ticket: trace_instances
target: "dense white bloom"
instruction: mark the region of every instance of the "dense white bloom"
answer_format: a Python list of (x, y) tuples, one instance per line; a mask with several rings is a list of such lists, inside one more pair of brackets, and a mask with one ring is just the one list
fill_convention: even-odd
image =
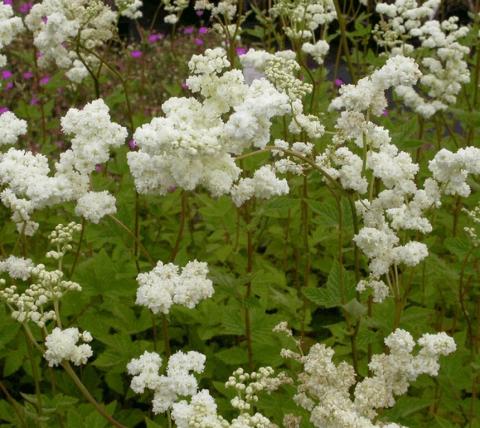
[(214, 291), (212, 281), (207, 278), (208, 268), (206, 263), (194, 260), (187, 263), (187, 265), (179, 273), (179, 267), (171, 263), (164, 265), (160, 260), (154, 269), (147, 273), (142, 273), (137, 276), (137, 281), (139, 285), (137, 291), (136, 304), (147, 307), (154, 313), (169, 313), (171, 306), (175, 303), (191, 308), (195, 307), (201, 300), (211, 297)]
[(76, 214), (81, 216), (93, 223), (98, 224), (103, 217), (107, 215), (111, 215), (116, 213), (115, 198), (108, 191), (104, 191), (100, 192), (89, 192), (85, 194), (77, 200), (77, 205), (75, 209)]
[(473, 147), (467, 147), (458, 150), (455, 154), (446, 149), (441, 149), (429, 163), (429, 170), (433, 173), (433, 178), (439, 182), (442, 187), (442, 190), (445, 194), (458, 195), (466, 197), (470, 194), (470, 186), (465, 182), (469, 174), (480, 174), (480, 149)]
[[(15, 15), (11, 6), (2, 2), (0, 4), (0, 67), (4, 67), (6, 65), (7, 61), (5, 56), (1, 54), (2, 49), (4, 48), (12, 42), (16, 36), (24, 30), (24, 27), (21, 18), (13, 16)], [(0, 137), (0, 146), (2, 143)]]
[(11, 145), (16, 143), (19, 136), (26, 134), (27, 130), (27, 123), (23, 120), (17, 118), (14, 113), (10, 112), (6, 112), (0, 115), (0, 146), (5, 145)]
[(319, 65), (323, 64), (325, 58), (329, 50), (329, 44), (323, 40), (319, 40), (314, 44), (307, 42), (302, 45), (302, 51), (312, 56), (312, 57)]
[(385, 96), (385, 91), (391, 87), (404, 86), (411, 87), (417, 82), (421, 75), (419, 68), (415, 61), (411, 58), (405, 57), (400, 55), (389, 58), (384, 66), (370, 75), (359, 80), (356, 85), (343, 85), (339, 91), (340, 95), (331, 102), (329, 110), (343, 110), (361, 112), (370, 111), (375, 115), (381, 115), (387, 106), (387, 102)]
[(235, 164), (232, 153), (239, 154), (253, 145), (262, 148), (269, 142), (271, 121), (274, 117), (288, 113), (291, 109), (286, 95), (279, 92), (271, 83), (264, 79), (258, 79), (248, 86), (239, 70), (224, 71), (230, 64), (223, 49), (207, 49), (204, 55), (194, 55), (189, 63), (191, 74), (187, 81), (191, 91), (201, 95), (201, 102), (194, 98), (171, 98), (162, 105), (166, 117), (157, 118), (137, 129), (133, 137), (141, 150), (128, 153), (128, 162), (137, 190), (141, 193), (155, 193), (164, 194), (175, 186), (188, 190), (193, 190), (199, 186), (203, 186), (214, 196), (228, 194), (233, 185), (240, 175), (241, 171)]
[[(85, 106), (84, 110), (70, 109), (61, 121), (64, 133), (72, 136), (71, 148), (60, 155), (60, 159), (55, 165), (54, 172), (50, 167), (46, 156), (12, 148), (0, 155), (0, 186), (6, 187), (0, 194), (0, 201), (13, 211), (12, 219), (17, 225), (17, 229), (27, 235), (33, 234), (37, 226), (30, 218), (35, 210), (69, 201), (81, 200), (77, 212), (94, 221), (98, 221), (102, 215), (114, 212), (113, 196), (106, 197), (106, 193), (89, 194), (89, 174), (95, 170), (96, 165), (108, 161), (111, 147), (117, 147), (123, 144), (127, 135), (126, 129), (115, 123), (111, 122), (108, 107), (100, 98)], [(23, 124), (15, 124), (16, 132), (23, 131)], [(98, 202), (98, 206), (91, 205)]]
[[(81, 59), (78, 54), (77, 44), (90, 50), (98, 48), (113, 37), (116, 31), (116, 23), (119, 15), (100, 0), (44, 0), (40, 3), (35, 4), (25, 19), (28, 29), (33, 32), (35, 45), (41, 54), (38, 61), (41, 68), (53, 63), (62, 69), (69, 70), (72, 66), (80, 67), (79, 63), (74, 64), (76, 60), (85, 61), (90, 67), (98, 64), (98, 59), (94, 56), (84, 52)], [(78, 72), (75, 78), (79, 78)]]
[[(444, 333), (427, 334), (418, 340), (418, 344), (421, 348), (417, 355), (413, 355), (415, 341), (407, 331), (397, 329), (385, 339), (385, 344), (391, 351), (387, 354), (374, 355), (369, 365), (372, 375), (355, 384), (355, 373), (353, 367), (345, 362), (335, 365), (332, 360), (335, 351), (322, 344), (313, 345), (307, 355), (303, 356), (296, 354), (295, 358), (303, 364), (304, 372), (299, 375), (297, 393), (294, 398), (297, 403), (311, 413), (310, 422), (317, 428), (371, 428), (379, 426), (399, 427), (398, 425), (385, 423), (381, 421), (373, 422), (377, 415), (377, 409), (392, 407), (395, 403), (395, 397), (406, 393), (410, 384), (421, 374), (437, 375), (439, 369), (438, 360), (441, 355), (447, 355), (455, 351), (455, 341)], [(353, 400), (349, 390), (354, 387)]]
[(248, 200), (254, 197), (261, 199), (268, 199), (272, 197), (287, 194), (290, 189), (286, 180), (277, 178), (273, 169), (270, 165), (264, 165), (255, 172), (252, 178), (243, 178), (231, 190), (232, 199), (237, 206), (240, 206)]
[[(395, 88), (395, 92), (401, 97), (406, 105), (421, 115), (428, 118), (438, 111), (445, 110), (450, 104), (454, 104), (463, 84), (468, 82), (470, 78), (466, 57), (469, 52), (469, 48), (460, 44), (459, 40), (465, 36), (469, 31), (468, 27), (459, 27), (457, 17), (451, 17), (447, 20), (442, 22), (432, 19), (440, 3), (440, 0), (429, 0), (420, 5), (414, 0), (396, 0), (393, 4), (377, 3), (376, 10), (386, 18), (377, 25), (374, 32), (377, 43), (390, 49), (392, 55), (410, 55), (421, 56), (418, 60), (422, 67), (422, 77), (420, 81), (422, 88), (427, 96), (424, 96), (412, 87), (401, 84)], [(417, 38), (421, 40), (421, 49), (414, 49), (412, 41)]]
[(62, 130), (67, 135), (73, 135), (71, 149), (75, 155), (74, 165), (77, 171), (84, 173), (88, 173), (94, 171), (96, 165), (108, 161), (110, 148), (121, 146), (125, 142), (127, 135), (127, 130), (123, 127), (111, 121), (108, 107), (102, 99), (98, 99), (86, 105), (82, 110), (71, 108), (61, 120)]
[(270, 8), (269, 12), (273, 17), (277, 17), (281, 16), (287, 24), (283, 27), (286, 34), (289, 38), (300, 39), (310, 38), (315, 31), (319, 26), (328, 24), (337, 18), (335, 7), (333, 0), (279, 0), (274, 3), (273, 7)]
[(50, 367), (59, 366), (63, 361), (67, 360), (78, 366), (86, 363), (87, 361), (93, 354), (91, 347), (86, 343), (78, 345), (77, 344), (80, 340), (84, 342), (89, 342), (93, 339), (89, 332), (85, 331), (81, 334), (77, 328), (68, 328), (63, 330), (57, 327), (45, 338), (45, 344), (46, 350), (44, 356)]
[(142, 17), (141, 9), (143, 5), (143, 0), (115, 0), (116, 5), (119, 10), (121, 16), (124, 16), (131, 19), (136, 19)]
[(21, 257), (17, 257), (12, 255), (5, 259), (0, 261), (0, 272), (7, 272), (10, 277), (14, 279), (21, 279), (25, 281), (30, 277), (31, 273), (31, 269), (34, 266), (32, 260)]
[(369, 280), (362, 280), (357, 284), (356, 289), (357, 291), (362, 292), (369, 288), (372, 290), (373, 302), (378, 303), (384, 302), (385, 298), (389, 296), (389, 289), (387, 285), (382, 281), (376, 280), (372, 278), (367, 279)]
[[(172, 408), (180, 397), (187, 397), (196, 395), (198, 390), (198, 383), (195, 377), (191, 372), (198, 373), (202, 373), (204, 369), (206, 359), (204, 355), (195, 351), (191, 351), (186, 353), (179, 351), (172, 355), (169, 359), (166, 371), (166, 375), (160, 375), (159, 371), (161, 367), (162, 360), (158, 354), (145, 351), (140, 358), (131, 360), (127, 366), (128, 373), (133, 376), (131, 384), (131, 388), (137, 393), (143, 393), (146, 388), (155, 392), (152, 402), (154, 414), (162, 413)], [(177, 407), (177, 415), (179, 410)]]

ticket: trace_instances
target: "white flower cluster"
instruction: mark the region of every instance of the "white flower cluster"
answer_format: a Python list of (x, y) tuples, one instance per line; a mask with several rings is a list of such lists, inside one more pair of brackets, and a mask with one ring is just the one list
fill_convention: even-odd
[[(422, 58), (418, 60), (423, 67), (420, 81), (427, 97), (421, 95), (411, 86), (398, 85), (394, 90), (403, 100), (406, 105), (426, 118), (430, 117), (438, 111), (446, 109), (449, 105), (454, 104), (463, 84), (470, 80), (470, 75), (466, 58), (469, 52), (469, 48), (460, 44), (459, 40), (467, 35), (469, 28), (458, 26), (458, 17), (452, 17), (442, 22), (432, 19), (440, 3), (440, 0), (428, 0), (419, 6), (415, 0), (396, 0), (394, 4), (378, 3), (376, 7), (377, 12), (385, 16), (387, 20), (382, 20), (376, 30), (376, 37), (379, 44), (388, 47), (393, 55), (416, 55), (420, 52)], [(421, 42), (421, 49), (415, 49), (411, 41), (418, 38)]]
[(207, 49), (204, 55), (194, 55), (189, 63), (191, 74), (187, 83), (192, 92), (200, 94), (202, 101), (192, 98), (171, 98), (162, 105), (166, 117), (157, 118), (136, 130), (134, 138), (141, 150), (128, 153), (128, 162), (138, 193), (155, 193), (164, 194), (175, 186), (191, 191), (202, 184), (213, 196), (228, 194), (242, 171), (235, 164), (232, 153), (237, 154), (252, 146), (263, 148), (270, 141), (270, 126), (273, 118), (288, 113), (291, 109), (286, 95), (277, 91), (272, 84), (265, 79), (256, 79), (249, 86), (239, 70), (224, 71), (230, 64), (223, 49), (219, 48), (213, 50)]
[(162, 359), (157, 353), (145, 351), (142, 356), (136, 359), (132, 359), (127, 366), (128, 373), (133, 377), (130, 385), (132, 390), (137, 393), (142, 394), (146, 389), (154, 391), (154, 396), (152, 402), (154, 414), (162, 413), (170, 410), (181, 397), (189, 397), (197, 394), (198, 388), (198, 383), (195, 377), (191, 372), (198, 373), (202, 373), (204, 369), (206, 357), (202, 354), (195, 351), (185, 353), (178, 351), (169, 358), (165, 376), (159, 374), (162, 363)]
[[(17, 225), (17, 229), (27, 235), (33, 235), (39, 225), (31, 220), (31, 215), (35, 210), (69, 201), (78, 201), (77, 213), (91, 221), (98, 222), (101, 216), (115, 212), (113, 197), (105, 192), (97, 194), (89, 191), (89, 176), (95, 169), (96, 165), (106, 162), (109, 158), (109, 152), (112, 147), (118, 147), (124, 143), (127, 135), (126, 129), (117, 124), (111, 122), (108, 107), (100, 98), (85, 106), (84, 110), (70, 109), (61, 121), (64, 134), (73, 135), (71, 148), (60, 155), (60, 159), (55, 165), (55, 171), (53, 176), (46, 156), (12, 148), (8, 151), (0, 155), (0, 186), (6, 186), (0, 194), (0, 199), (4, 205), (13, 211), (12, 219)], [(13, 127), (20, 128), (14, 117), (8, 116), (14, 123)]]
[(380, 116), (384, 111), (387, 106), (387, 101), (385, 95), (385, 91), (390, 88), (400, 86), (412, 87), (421, 76), (418, 66), (412, 58), (405, 57), (398, 55), (388, 59), (384, 66), (370, 75), (359, 80), (356, 85), (342, 85), (339, 91), (340, 95), (331, 102), (329, 110), (340, 110), (344, 109), (348, 111), (363, 112), (370, 112), (375, 115)]
[(256, 170), (252, 178), (243, 178), (232, 188), (231, 193), (232, 198), (235, 205), (240, 206), (244, 204), (248, 200), (254, 197), (261, 199), (268, 199), (274, 196), (278, 196), (288, 194), (289, 190), (289, 187), (286, 179), (278, 179), (273, 168), (269, 165), (265, 165)]
[(160, 260), (154, 269), (147, 273), (142, 273), (137, 276), (137, 281), (139, 285), (136, 298), (136, 304), (149, 308), (154, 314), (161, 313), (166, 314), (170, 312), (170, 307), (174, 304), (182, 305), (188, 308), (194, 308), (200, 301), (212, 296), (214, 292), (212, 281), (207, 278), (208, 271), (208, 267), (206, 263), (194, 260), (187, 263), (187, 265), (181, 269), (177, 266), (171, 263), (164, 265)]
[[(304, 370), (298, 377), (297, 393), (294, 398), (297, 403), (311, 413), (310, 421), (316, 428), (370, 428), (378, 426), (399, 426), (394, 424), (386, 424), (381, 421), (374, 422), (377, 416), (377, 409), (389, 408), (395, 404), (395, 397), (406, 393), (410, 384), (422, 374), (437, 376), (440, 367), (438, 361), (440, 356), (448, 355), (457, 349), (454, 340), (445, 333), (425, 334), (417, 341), (420, 348), (417, 354), (412, 354), (416, 343), (407, 331), (397, 329), (385, 339), (385, 345), (390, 349), (388, 354), (374, 355), (369, 365), (372, 375), (356, 383), (354, 368), (345, 361), (336, 366), (332, 361), (334, 351), (322, 344), (313, 345), (308, 354), (304, 356), (289, 351), (285, 354), (293, 357), (303, 364)], [(349, 392), (353, 388), (353, 399)]]
[(9, 277), (13, 279), (20, 279), (25, 281), (29, 278), (31, 274), (31, 270), (34, 265), (32, 260), (26, 258), (13, 256), (9, 256), (9, 257), (5, 259), (0, 261), (0, 273), (4, 272), (8, 273)]
[[(10, 286), (0, 291), (0, 297), (10, 308), (12, 312), (12, 318), (21, 323), (32, 321), (40, 327), (44, 327), (48, 320), (56, 320), (56, 315), (54, 310), (48, 310), (47, 306), (61, 298), (66, 291), (81, 291), (80, 285), (71, 281), (67, 281), (63, 279), (63, 272), (59, 270), (49, 271), (42, 264), (31, 266), (28, 260), (21, 261), (17, 260), (7, 259), (6, 270), (12, 277), (22, 275), (22, 279), (32, 277), (32, 282), (23, 293), (19, 293), (16, 285)], [(0, 280), (0, 283), (6, 284), (4, 280)]]
[(76, 214), (83, 217), (92, 223), (98, 224), (103, 217), (107, 215), (116, 214), (115, 197), (105, 190), (101, 192), (87, 192), (77, 200), (77, 204), (75, 210)]
[[(51, 368), (59, 365), (66, 360), (72, 362), (74, 365), (79, 366), (86, 363), (87, 361), (93, 354), (91, 347), (88, 343), (92, 341), (92, 335), (87, 331), (80, 333), (77, 328), (68, 328), (63, 330), (57, 327), (46, 337), (45, 342), (46, 350), (44, 356)], [(79, 345), (76, 344), (80, 341), (86, 342)]]
[[(221, 0), (217, 2), (214, 2), (210, 0), (196, 0), (195, 5), (195, 10), (206, 10), (211, 11), (212, 17), (217, 18), (223, 17), (225, 23), (232, 22), (235, 16), (237, 9), (238, 0)], [(230, 33), (233, 34), (233, 32)]]
[(10, 112), (6, 112), (0, 115), (0, 146), (5, 145), (12, 145), (16, 143), (18, 139), (21, 135), (25, 135), (27, 131), (27, 123), (23, 120), (17, 118), (14, 113)]
[(115, 4), (118, 9), (121, 16), (124, 16), (130, 19), (137, 19), (142, 17), (142, 13), (141, 9), (143, 5), (143, 0), (115, 0)]
[[(16, 36), (24, 30), (24, 27), (21, 18), (14, 16), (14, 12), (11, 5), (0, 2), (0, 51), (12, 42)], [(4, 67), (7, 63), (7, 58), (0, 53), (0, 68)], [(1, 145), (1, 139), (0, 142)]]
[(319, 26), (326, 25), (335, 20), (337, 16), (333, 0), (277, 0), (268, 12), (275, 18), (281, 16), (287, 23), (284, 29), (286, 35), (293, 39), (304, 39), (311, 38)]
[(470, 186), (465, 182), (469, 174), (480, 175), (480, 149), (476, 147), (467, 147), (460, 149), (455, 153), (445, 149), (441, 149), (429, 163), (429, 170), (433, 173), (433, 178), (439, 182), (442, 187), (442, 191), (446, 194), (451, 195), (459, 195), (465, 197), (470, 195), (471, 190)]
[(314, 60), (315, 60), (317, 64), (322, 65), (327, 54), (328, 54), (330, 46), (325, 40), (320, 40), (313, 44), (309, 42), (303, 43), (302, 47), (302, 51), (307, 54), (311, 55)]
[[(330, 146), (316, 158), (316, 163), (331, 178), (337, 180), (344, 189), (352, 190), (361, 195), (368, 193), (368, 198), (356, 200), (356, 209), (359, 217), (363, 222), (363, 227), (354, 237), (355, 244), (369, 257), (370, 277), (356, 285), (359, 292), (371, 288), (375, 302), (381, 302), (388, 294), (388, 287), (380, 278), (388, 273), (391, 267), (400, 265), (415, 266), (429, 254), (426, 245), (417, 241), (402, 242), (397, 234), (402, 230), (417, 231), (423, 233), (431, 233), (432, 227), (425, 213), (430, 209), (441, 205), (441, 194), (469, 196), (470, 188), (466, 181), (469, 174), (480, 174), (480, 149), (467, 147), (453, 153), (445, 149), (440, 150), (428, 164), (433, 177), (425, 180), (422, 188), (418, 188), (415, 179), (420, 167), (413, 162), (410, 154), (401, 151), (393, 144), (387, 130), (367, 119), (372, 114), (380, 114), (386, 106), (385, 90), (400, 85), (411, 87), (419, 77), (418, 67), (412, 59), (398, 55), (388, 59), (385, 65), (370, 76), (360, 80), (357, 85), (348, 85), (340, 89), (340, 96), (332, 101), (330, 108), (343, 110), (337, 120), (336, 127), (337, 131)], [(374, 197), (374, 183), (381, 184), (381, 191)], [(345, 147), (350, 142), (354, 143), (352, 149)]]
[(184, 400), (173, 404), (172, 416), (178, 428), (203, 427), (222, 428), (226, 427), (235, 428), (272, 428), (276, 426), (270, 420), (260, 413), (252, 411), (258, 399), (258, 394), (262, 392), (271, 393), (284, 384), (292, 381), (282, 373), (275, 377), (272, 367), (262, 367), (257, 372), (247, 373), (241, 368), (236, 370), (226, 383), (227, 387), (236, 389), (236, 395), (231, 401), (232, 407), (239, 411), (239, 416), (229, 422), (217, 413), (217, 405), (208, 390), (202, 390), (192, 397), (190, 403)]
[(164, 18), (164, 22), (170, 24), (176, 24), (178, 21), (181, 14), (189, 5), (189, 0), (162, 0), (164, 8), (169, 14)]
[(89, 75), (88, 69), (97, 65), (99, 61), (95, 56), (87, 51), (100, 48), (116, 34), (116, 26), (119, 14), (133, 18), (138, 18), (141, 13), (139, 9), (143, 3), (139, 0), (119, 0), (115, 2), (120, 12), (115, 12), (104, 2), (100, 0), (43, 0), (42, 2), (35, 4), (25, 19), (25, 23), (34, 36), (34, 43), (40, 53), (38, 62), (40, 67), (46, 67), (51, 64), (56, 64), (60, 69), (67, 70), (66, 75), (72, 82), (79, 83)]

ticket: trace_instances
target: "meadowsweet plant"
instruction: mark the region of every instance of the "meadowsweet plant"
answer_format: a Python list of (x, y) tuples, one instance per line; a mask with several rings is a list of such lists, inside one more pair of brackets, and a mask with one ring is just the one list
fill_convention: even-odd
[(350, 0), (195, 1), (83, 0), (0, 1), (0, 344), (0, 424), (13, 427), (264, 428), (476, 427), (480, 422), (479, 387), (480, 377), (479, 206), (480, 5), (474, 1), (454, 4), (443, 0), (354, 1)]

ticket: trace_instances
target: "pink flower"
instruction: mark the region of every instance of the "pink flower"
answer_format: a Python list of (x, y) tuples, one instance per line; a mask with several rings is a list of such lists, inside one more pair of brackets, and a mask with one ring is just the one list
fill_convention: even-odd
[(39, 99), (34, 96), (31, 98), (30, 105), (38, 105), (39, 103)]
[(22, 3), (19, 7), (19, 11), (23, 14), (28, 14), (32, 8), (33, 7), (33, 3), (31, 2), (25, 2), (27, 3)]
[(101, 164), (97, 164), (95, 167), (96, 172), (102, 172), (103, 170), (103, 165)]
[(39, 80), (39, 84), (41, 85), (45, 85), (49, 83), (50, 79), (50, 77), (49, 76), (45, 76), (43, 77)]
[(138, 146), (135, 140), (133, 139), (131, 139), (128, 143), (129, 148), (133, 151), (137, 149), (138, 147)]
[(382, 111), (382, 115), (386, 117), (386, 115), (387, 117), (389, 113), (387, 109), (384, 109), (383, 113)]
[(6, 107), (0, 107), (0, 115), (2, 115), (2, 114), (7, 112), (10, 110)]
[(194, 32), (194, 28), (191, 26), (184, 28), (183, 33), (186, 34), (192, 34)]
[(148, 42), (151, 43), (155, 43), (163, 38), (165, 36), (162, 34), (150, 34), (148, 37)]
[(341, 87), (343, 84), (344, 86), (344, 84), (343, 80), (342, 80), (338, 78), (336, 80), (335, 78), (334, 85), (337, 87)]
[(13, 82), (8, 82), (5, 88), (7, 90), (9, 90), (13, 88), (14, 86)]
[(247, 53), (248, 49), (244, 47), (237, 47), (236, 50), (237, 55), (239, 56), (243, 55)]
[(2, 73), (2, 78), (3, 80), (7, 80), (11, 78), (12, 78), (13, 75), (11, 71), (7, 70), (3, 70)]
[(197, 10), (196, 13), (196, 15), (200, 17), (203, 16), (204, 12), (203, 10)]
[(65, 147), (65, 143), (62, 141), (56, 141), (55, 140), (54, 145), (60, 149), (63, 149)]
[(208, 28), (203, 26), (199, 28), (198, 31), (199, 34), (204, 34), (208, 33)]
[(25, 80), (29, 80), (29, 79), (33, 78), (34, 75), (33, 72), (29, 71), (25, 72), (22, 75)]
[(49, 17), (46, 16), (42, 17), (42, 22), (45, 24), (47, 24), (48, 20), (48, 18)]
[(142, 57), (143, 54), (142, 51), (138, 50), (132, 50), (130, 54), (132, 58), (137, 58), (135, 59)]
[(194, 41), (194, 42), (197, 46), (201, 46), (205, 43), (204, 42), (203, 40), (199, 38), (195, 38)]
[(3, 0), (3, 3), (6, 5), (11, 5), (13, 4), (13, 0)]
[(181, 85), (182, 89), (187, 90), (189, 89), (188, 84), (187, 86), (186, 82), (182, 82)]

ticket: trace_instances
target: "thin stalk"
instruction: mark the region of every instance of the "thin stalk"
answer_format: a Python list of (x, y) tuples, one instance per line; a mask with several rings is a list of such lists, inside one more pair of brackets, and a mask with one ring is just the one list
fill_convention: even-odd
[(345, 20), (344, 15), (339, 5), (339, 0), (334, 0), (335, 7), (340, 30), (340, 34), (341, 42), (345, 56), (350, 75), (353, 82), (357, 82), (355, 71), (351, 59), (346, 33), (347, 33)]
[(73, 381), (86, 400), (90, 402), (95, 408), (98, 413), (102, 416), (112, 425), (118, 428), (128, 428), (116, 420), (110, 415), (106, 411), (103, 406), (98, 403), (78, 377), (69, 362), (65, 361), (61, 364), (65, 371)]

